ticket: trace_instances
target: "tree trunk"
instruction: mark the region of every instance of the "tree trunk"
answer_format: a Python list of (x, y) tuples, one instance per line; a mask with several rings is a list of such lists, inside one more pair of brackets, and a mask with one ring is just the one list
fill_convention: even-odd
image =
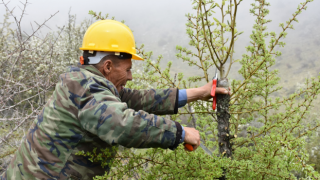
[[(230, 116), (229, 112), (230, 96), (228, 95), (220, 94), (216, 94), (217, 110), (218, 129), (218, 133), (219, 151), (221, 155), (222, 156), (226, 156), (224, 157), (231, 158), (232, 156), (232, 146), (230, 142), (231, 136), (229, 131), (230, 121), (229, 123)], [(228, 78), (226, 78), (218, 81), (218, 87), (223, 87), (227, 89), (229, 88)], [(224, 180), (225, 179), (225, 172), (224, 175), (218, 179)], [(224, 168), (224, 172), (226, 171)]]

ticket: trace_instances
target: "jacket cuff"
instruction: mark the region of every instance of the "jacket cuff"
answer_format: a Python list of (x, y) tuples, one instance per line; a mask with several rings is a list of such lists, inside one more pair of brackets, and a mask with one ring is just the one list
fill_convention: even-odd
[[(176, 98), (174, 110), (174, 114), (177, 114), (178, 113), (179, 103), (178, 104), (179, 98), (179, 90), (177, 87)], [(180, 124), (179, 123), (179, 125), (180, 125)]]
[(173, 146), (169, 147), (169, 149), (173, 150), (177, 148), (181, 141), (182, 137), (182, 130), (183, 132), (182, 127), (178, 122), (175, 122), (177, 129), (175, 142)]

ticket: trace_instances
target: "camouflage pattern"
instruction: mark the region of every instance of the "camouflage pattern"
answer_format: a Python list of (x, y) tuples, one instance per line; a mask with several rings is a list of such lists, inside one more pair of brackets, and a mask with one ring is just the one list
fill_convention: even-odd
[(94, 67), (89, 65), (85, 66), (75, 66), (69, 67), (67, 73), (62, 74), (51, 97), (31, 126), (19, 149), (15, 154), (6, 172), (0, 178), (1, 180), (8, 179), (12, 179), (16, 180), (23, 179), (91, 179), (97, 175), (103, 175), (108, 168), (102, 168), (99, 163), (93, 163), (85, 157), (74, 155), (79, 151), (92, 151), (95, 147), (99, 148), (110, 148), (115, 145), (122, 145), (126, 147), (145, 148), (155, 147), (166, 148), (172, 147), (176, 142), (178, 124), (170, 120), (158, 116), (153, 114), (173, 114), (175, 109), (177, 89), (155, 90), (136, 90), (124, 89), (119, 93), (113, 84), (109, 81)]

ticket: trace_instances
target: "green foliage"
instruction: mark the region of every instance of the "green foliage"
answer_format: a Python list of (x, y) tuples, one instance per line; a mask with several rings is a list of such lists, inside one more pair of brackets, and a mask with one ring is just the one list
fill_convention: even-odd
[[(238, 62), (243, 66), (238, 72), (244, 79), (240, 81), (235, 80), (231, 81), (232, 92), (230, 106), (230, 129), (232, 133), (233, 155), (231, 159), (221, 157), (218, 151), (217, 124), (215, 112), (211, 111), (211, 103), (200, 101), (194, 102), (179, 110), (179, 114), (169, 117), (174, 120), (186, 123), (185, 118), (195, 126), (200, 132), (203, 144), (213, 152), (212, 156), (207, 154), (200, 148), (196, 151), (191, 153), (184, 151), (181, 145), (176, 151), (171, 151), (159, 149), (150, 149), (145, 151), (133, 149), (125, 149), (116, 153), (115, 159), (110, 165), (111, 171), (100, 179), (111, 177), (117, 178), (154, 179), (158, 178), (165, 179), (212, 179), (221, 177), (224, 168), (228, 179), (295, 179), (302, 176), (306, 178), (320, 178), (319, 173), (310, 165), (314, 160), (309, 160), (308, 145), (305, 140), (320, 126), (319, 120), (315, 118), (312, 124), (306, 123), (312, 103), (320, 92), (320, 77), (306, 79), (303, 88), (287, 97), (276, 97), (275, 93), (282, 89), (279, 85), (278, 71), (272, 68), (276, 61), (276, 57), (281, 56), (281, 52), (276, 50), (275, 46), (284, 47), (286, 43), (282, 41), (287, 35), (287, 29), (293, 29), (293, 21), (297, 22), (296, 18), (306, 7), (310, 0), (304, 2), (300, 4), (290, 20), (280, 25), (281, 33), (267, 32), (267, 24), (272, 21), (267, 19), (269, 3), (264, 0), (255, 0), (250, 11), (256, 18), (252, 31), (250, 45), (246, 47), (247, 53), (243, 55), (241, 60), (233, 60), (234, 46), (238, 36), (243, 33), (236, 30), (236, 15), (242, 1), (229, 1), (223, 0), (219, 3), (212, 0), (193, 0), (195, 14), (186, 14), (188, 19), (186, 32), (190, 39), (191, 49), (180, 46), (176, 46), (178, 53), (176, 57), (189, 65), (198, 68), (204, 76), (195, 76), (185, 79), (183, 73), (175, 74), (170, 74), (171, 61), (163, 71), (160, 67), (161, 55), (155, 60), (151, 59), (152, 52), (146, 52), (141, 48), (136, 49), (145, 60), (144, 70), (134, 74), (135, 83), (129, 83), (130, 87), (137, 89), (153, 87), (154, 88), (165, 88), (170, 87), (187, 88), (196, 87), (199, 81), (210, 82), (209, 72), (214, 72), (214, 68), (218, 68), (220, 72), (220, 77), (227, 77), (232, 65)], [(93, 158), (99, 155), (90, 153), (85, 154)], [(216, 12), (221, 12), (220, 20), (216, 17)], [(310, 156), (318, 156), (314, 149)], [(89, 14), (97, 14), (93, 12)]]

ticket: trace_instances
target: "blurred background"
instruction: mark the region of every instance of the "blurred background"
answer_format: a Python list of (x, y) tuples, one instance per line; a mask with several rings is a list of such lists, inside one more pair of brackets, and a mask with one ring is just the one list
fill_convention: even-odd
[[(134, 32), (136, 42), (138, 46), (144, 43), (146, 51), (153, 51), (153, 58), (156, 59), (159, 55), (163, 55), (163, 59), (161, 65), (165, 66), (168, 61), (173, 61), (172, 73), (179, 72), (183, 72), (188, 78), (188, 74), (197, 75), (201, 72), (184, 64), (174, 56), (177, 52), (175, 48), (177, 44), (183, 47), (188, 47), (189, 38), (186, 34), (186, 20), (185, 13), (193, 13), (191, 1), (181, 0), (164, 0), (160, 1), (140, 0), (135, 1), (129, 0), (119, 0), (115, 1), (105, 0), (86, 1), (72, 0), (65, 1), (61, 0), (29, 0), (29, 4), (26, 11), (26, 15), (22, 21), (22, 27), (27, 32), (31, 32), (31, 23), (35, 27), (35, 22), (40, 23), (47, 19), (54, 13), (58, 12), (55, 16), (46, 23), (50, 28), (42, 28), (43, 37), (48, 32), (58, 30), (57, 26), (61, 27), (68, 23), (68, 14), (76, 15), (76, 22), (80, 23), (85, 19), (91, 19), (95, 21), (88, 13), (90, 9), (96, 12), (102, 12), (102, 15), (109, 14), (109, 17), (115, 17), (116, 20), (125, 20), (125, 22)], [(308, 9), (298, 16), (299, 23), (293, 23), (295, 30), (288, 30), (288, 36), (284, 40), (287, 45), (283, 48), (277, 49), (283, 52), (282, 56), (278, 58), (275, 68), (280, 70), (281, 84), (284, 88), (284, 94), (290, 94), (298, 87), (297, 82), (300, 82), (307, 77), (318, 75), (320, 70), (319, 62), (320, 35), (319, 28), (320, 16), (318, 12), (318, 7), (320, 7), (320, 1), (316, 0), (308, 5)], [(254, 18), (249, 11), (254, 0), (244, 0), (239, 7), (237, 19), (237, 25), (238, 31), (244, 31), (235, 44), (235, 59), (240, 59), (243, 53), (246, 53), (245, 47), (249, 45)], [(279, 23), (285, 23), (291, 16), (302, 0), (269, 0), (270, 4), (270, 15), (267, 17), (273, 21), (267, 26), (269, 31), (280, 32)], [(1, 2), (9, 3), (8, 7), (14, 10), (15, 15), (20, 15), (22, 6), (21, 1), (15, 0), (8, 1), (6, 0)], [(230, 78), (235, 79), (241, 78), (237, 72), (240, 66), (236, 63), (231, 71)], [(2, 20), (5, 9), (3, 5), (0, 6), (0, 23)]]

